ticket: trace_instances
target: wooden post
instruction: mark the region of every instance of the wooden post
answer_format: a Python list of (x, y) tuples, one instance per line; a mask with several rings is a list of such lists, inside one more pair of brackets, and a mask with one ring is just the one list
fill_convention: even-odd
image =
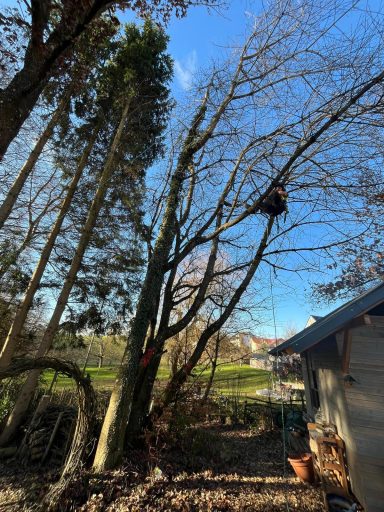
[(62, 417), (64, 413), (62, 412), (60, 412), (57, 419), (53, 430), (43, 456), (41, 460), (41, 463), (42, 465), (47, 456), (51, 447), (55, 437), (61, 421)]
[(51, 398), (49, 395), (43, 395), (40, 400), (35, 410), (32, 418), (23, 438), (18, 451), (18, 455), (23, 456), (25, 447), (25, 443), (28, 436), (33, 429), (40, 415), (42, 415), (49, 403)]

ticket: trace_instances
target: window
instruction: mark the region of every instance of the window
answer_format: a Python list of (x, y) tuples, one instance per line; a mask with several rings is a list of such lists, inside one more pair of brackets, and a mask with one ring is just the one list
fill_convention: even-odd
[(319, 394), (318, 384), (317, 381), (316, 370), (312, 368), (310, 370), (310, 390), (312, 406), (313, 408), (318, 409), (320, 405)]
[(313, 415), (315, 414), (315, 410), (319, 408), (320, 404), (318, 382), (318, 378), (315, 367), (312, 357), (312, 353), (306, 352), (305, 357), (305, 361), (307, 370), (306, 372), (307, 376), (306, 380), (307, 394), (307, 399), (311, 402), (307, 404), (308, 412)]

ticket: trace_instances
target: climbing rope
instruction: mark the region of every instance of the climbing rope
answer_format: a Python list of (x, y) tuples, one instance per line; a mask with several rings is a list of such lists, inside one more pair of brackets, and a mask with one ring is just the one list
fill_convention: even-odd
[[(285, 480), (287, 477), (286, 471), (287, 457), (287, 451), (285, 433), (285, 427), (284, 404), (282, 388), (281, 374), (279, 370), (279, 358), (277, 355), (277, 359), (276, 370), (277, 372), (280, 391), (281, 417), (282, 427), (283, 454), (283, 479)], [(273, 322), (274, 326), (275, 348), (277, 347), (277, 331), (276, 322), (275, 307), (273, 291), (272, 278), (272, 267), (270, 267), (270, 287), (271, 301)], [(286, 495), (284, 492), (285, 503), (287, 512), (291, 512), (290, 511), (288, 500)]]

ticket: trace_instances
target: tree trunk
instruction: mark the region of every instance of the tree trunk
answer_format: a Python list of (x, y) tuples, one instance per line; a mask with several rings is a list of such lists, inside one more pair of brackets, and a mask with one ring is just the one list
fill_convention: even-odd
[[(84, 254), (90, 240), (109, 182), (114, 166), (117, 151), (123, 132), (128, 113), (129, 103), (129, 99), (124, 108), (121, 119), (100, 178), (98, 187), (93, 200), (85, 223), (82, 229), (80, 238), (62, 289), (55, 308), (36, 354), (36, 357), (43, 357), (51, 347), (53, 340), (58, 328), (60, 320), (65, 308)], [(3, 433), (0, 438), (0, 444), (5, 442), (5, 438), (9, 439), (27, 409), (35, 391), (39, 375), (41, 370), (34, 370), (29, 374), (20, 394), (20, 400), (18, 399), (8, 421)]]
[(235, 292), (219, 318), (206, 328), (200, 336), (195, 348), (187, 363), (172, 377), (167, 386), (163, 396), (162, 402), (155, 407), (152, 414), (156, 417), (161, 416), (165, 408), (173, 402), (174, 402), (181, 388), (186, 381), (192, 370), (198, 363), (206, 347), (209, 340), (225, 323), (234, 309), (249, 284), (260, 264), (275, 219), (274, 217), (270, 217), (257, 251), (242, 282)]
[(211, 366), (211, 370), (210, 374), (203, 397), (202, 398), (200, 403), (205, 404), (208, 399), (210, 392), (212, 388), (214, 378), (217, 366), (217, 362), (220, 345), (221, 338), (220, 333), (220, 329), (217, 333), (217, 337), (216, 338), (214, 355)]
[(103, 367), (104, 353), (102, 346), (100, 344), (100, 348), (98, 358), (98, 367), (99, 369)]
[(113, 171), (117, 152), (123, 132), (128, 113), (129, 101), (127, 101), (123, 111), (122, 116), (101, 175), (96, 193), (93, 200), (85, 223), (82, 229), (80, 238), (62, 289), (52, 316), (45, 332), (40, 346), (38, 352), (38, 358), (49, 349), (57, 330), (60, 320), (65, 308), (75, 280), (78, 271), (81, 265), (83, 257), (89, 242), (108, 187), (111, 175)]
[(76, 171), (68, 188), (67, 194), (61, 205), (60, 211), (49, 235), (34, 272), (28, 285), (24, 298), (18, 308), (13, 322), (3, 346), (0, 356), (0, 368), (3, 368), (9, 364), (14, 353), (17, 347), (17, 342), (34, 299), (35, 294), (39, 286), (53, 248), (60, 231), (62, 224), (71, 204), (74, 195), (79, 181), (81, 177), (98, 134), (100, 127), (96, 126), (91, 138), (82, 155), (79, 161)]
[(182, 352), (182, 348), (180, 340), (178, 338), (178, 342), (171, 356), (171, 376), (175, 375), (177, 372), (179, 367), (180, 357)]
[(0, 230), (11, 213), (11, 212), (14, 205), (17, 200), (22, 188), (35, 165), (46, 143), (52, 135), (53, 131), (60, 119), (60, 118), (70, 99), (72, 91), (72, 86), (70, 86), (62, 97), (57, 108), (37, 142), (34, 148), (27, 159), (10, 189), (5, 197), (3, 202), (0, 206)]
[(21, 127), (33, 109), (48, 80), (64, 53), (71, 50), (78, 37), (87, 29), (88, 25), (113, 3), (106, 0), (92, 0), (85, 2), (74, 2), (70, 15), (66, 12), (44, 42), (43, 35), (47, 22), (44, 18), (43, 8), (38, 13), (35, 7), (35, 14), (32, 18), (31, 37), (25, 55), (23, 68), (18, 71), (6, 88), (0, 91), (0, 162), (12, 141), (17, 135)]
[(183, 169), (178, 169), (178, 172), (171, 185), (172, 201), (168, 202), (166, 216), (151, 259), (149, 263), (146, 276), (140, 295), (135, 316), (132, 321), (131, 328), (127, 341), (122, 363), (114, 386), (100, 436), (93, 467), (97, 471), (102, 471), (113, 467), (121, 461), (124, 445), (125, 431), (129, 418), (137, 374), (147, 333), (163, 282), (163, 267), (167, 259), (172, 246), (174, 229), (173, 225), (179, 197), (182, 186)]
[(25, 93), (26, 85), (28, 78), (29, 70), (22, 69), (23, 73), (19, 72), (6, 89), (0, 92), (0, 161), (2, 160), (10, 144), (19, 132), (22, 125), (29, 115), (34, 107), (45, 85), (45, 79), (36, 87), (27, 93)]
[(127, 428), (126, 437), (127, 444), (134, 444), (142, 433), (147, 424), (153, 389), (155, 381), (161, 361), (162, 350), (164, 346), (164, 342), (157, 344), (155, 351), (153, 354), (146, 367), (141, 366), (136, 382), (132, 403), (132, 407)]
[(123, 453), (126, 429), (130, 415), (134, 391), (144, 345), (149, 326), (155, 315), (164, 279), (165, 268), (175, 237), (176, 222), (180, 199), (187, 170), (195, 154), (204, 144), (211, 134), (206, 131), (203, 136), (198, 136), (198, 130), (205, 117), (207, 97), (205, 98), (192, 123), (180, 155), (176, 169), (171, 179), (167, 203), (163, 219), (153, 252), (150, 258), (145, 279), (140, 294), (135, 315), (132, 321), (122, 362), (114, 386), (100, 436), (93, 466), (94, 470), (101, 471), (115, 467), (121, 461)]
[(95, 331), (94, 331), (91, 339), (89, 344), (86, 356), (83, 367), (82, 372), (84, 376), (85, 374), (86, 368), (88, 364), (90, 353), (96, 336)]

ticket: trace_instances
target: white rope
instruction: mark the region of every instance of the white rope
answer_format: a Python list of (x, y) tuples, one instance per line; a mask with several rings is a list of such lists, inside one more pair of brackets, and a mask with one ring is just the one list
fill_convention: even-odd
[[(278, 375), (278, 379), (280, 390), (281, 415), (282, 429), (283, 453), (283, 477), (284, 481), (287, 478), (286, 473), (286, 464), (287, 454), (285, 434), (284, 404), (282, 388), (281, 374), (279, 371), (279, 356), (277, 355), (277, 359), (276, 370)], [(277, 347), (277, 332), (276, 323), (275, 308), (273, 292), (272, 277), (272, 269), (270, 266), (270, 289), (272, 310), (273, 322), (274, 326), (275, 348)], [(287, 498), (286, 494), (284, 493), (286, 508), (287, 512), (290, 512), (289, 504)]]

